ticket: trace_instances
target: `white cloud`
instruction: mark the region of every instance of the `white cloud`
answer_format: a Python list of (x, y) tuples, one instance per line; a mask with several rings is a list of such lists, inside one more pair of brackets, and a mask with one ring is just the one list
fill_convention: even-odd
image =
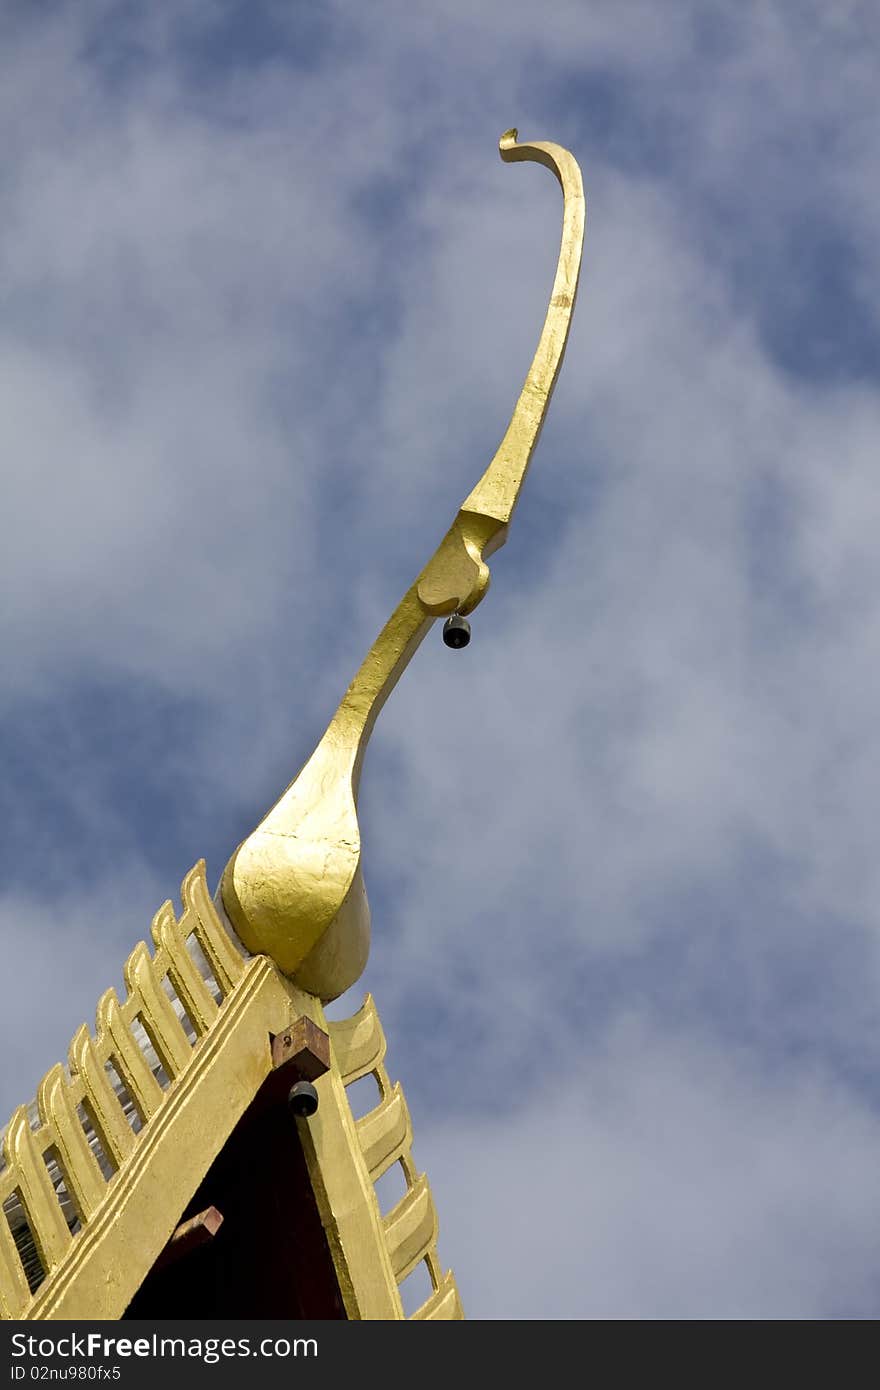
[[(206, 834), (219, 821), (246, 829), (307, 754), (358, 659), (497, 446), (543, 317), (559, 232), (559, 195), (543, 170), (502, 167), (492, 147), (503, 126), (570, 141), (584, 164), (589, 226), (580, 304), (563, 375), (511, 535), (467, 653), (450, 655), (433, 634), (382, 716), (364, 774), (363, 817), (376, 944), (368, 973), (420, 1125), (418, 1155), (439, 1181), (445, 1252), (483, 1315), (815, 1316), (865, 1308), (878, 1246), (855, 1212), (876, 1209), (872, 1069), (877, 1057), (875, 805), (878, 594), (875, 467), (878, 407), (869, 328), (877, 321), (872, 56), (855, 9), (815, 10), (822, 43), (787, 5), (741, 7), (735, 20), (686, 6), (658, 26), (652, 7), (558, 5), (538, 34), (524, 12), (443, 5), (425, 13), (387, 3), (355, 47), (345, 36), (322, 68), (238, 62), (234, 76), (208, 87), (180, 65), (180, 26), (207, 23), (202, 7), (157, 7), (141, 22), (145, 56), (111, 93), (81, 47), (85, 10), (33, 29), (7, 54), (0, 103), (12, 130), (9, 215), (0, 234), (0, 414), (6, 479), (2, 709), (63, 699), (87, 678), (192, 706), (199, 737), (169, 731), (149, 791)], [(180, 874), (162, 880), (139, 797), (145, 752), (132, 745), (109, 780), (77, 765), (74, 743), (33, 752), (15, 808), (39, 821), (39, 853), (74, 825), (95, 875), (61, 900), (30, 864), (10, 862), (2, 918), (8, 953), (27, 935), (1, 1004), (10, 1107), (58, 1055)], [(798, 331), (840, 333), (840, 279), (814, 284), (784, 251), (833, 235), (857, 260), (863, 354), (845, 375), (796, 375)], [(543, 1110), (521, 1110), (510, 1066), (554, 1020)], [(509, 1210), (548, 1163), (546, 1220), (521, 1232)], [(443, 1022), (466, 1018), (479, 1045), (465, 1070)], [(113, 869), (106, 851), (120, 820), (129, 828)], [(788, 316), (788, 288), (805, 298), (807, 319)], [(63, 802), (68, 815), (54, 819), (32, 787)], [(63, 920), (68, 966), (51, 976)], [(691, 1021), (670, 1039), (672, 1008)]]
[(454, 1267), (465, 1304), (476, 1317), (502, 1319), (800, 1319), (872, 1315), (880, 1189), (876, 1173), (879, 1120), (836, 1081), (819, 1073), (766, 1075), (761, 1060), (745, 1053), (721, 1053), (700, 1037), (657, 1036), (630, 1021), (623, 1022), (587, 1067), (565, 1077), (552, 1073), (521, 1089), (519, 1108), (500, 1122), (451, 1115), (440, 1128), (420, 1134), (420, 1150), (431, 1154), (432, 1180), (441, 1214), (441, 1253)]

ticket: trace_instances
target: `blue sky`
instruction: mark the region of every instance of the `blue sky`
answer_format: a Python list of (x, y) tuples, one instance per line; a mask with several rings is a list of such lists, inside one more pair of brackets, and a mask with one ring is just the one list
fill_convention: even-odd
[[(367, 759), (360, 808), (375, 944), (363, 985), (375, 993), (441, 1214), (441, 1257), (456, 1270), (468, 1314), (478, 1318), (875, 1317), (880, 1269), (880, 866), (874, 833), (880, 796), (880, 485), (880, 284), (877, 90), (880, 20), (862, 3), (549, 3), (537, 12), (508, 4), (158, 3), (8, 6), (1, 25), (0, 412), (7, 520), (0, 556), (2, 815), (0, 1109), (27, 1099), (193, 861), (206, 856), (211, 880), (312, 749), (362, 655), (497, 447), (537, 339), (559, 246), (559, 192), (541, 168), (500, 164), (496, 139), (505, 128), (567, 144), (583, 167), (589, 216), (580, 298), (563, 374), (514, 524), (465, 654), (430, 636), (381, 716)], [(361, 985), (334, 1012), (356, 1008)]]

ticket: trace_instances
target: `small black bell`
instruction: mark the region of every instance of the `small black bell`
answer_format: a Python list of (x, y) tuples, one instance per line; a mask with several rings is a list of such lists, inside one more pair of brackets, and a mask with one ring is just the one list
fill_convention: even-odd
[(319, 1098), (316, 1089), (309, 1081), (301, 1080), (293, 1085), (288, 1096), (288, 1103), (294, 1115), (301, 1118), (307, 1118), (314, 1115), (318, 1107)]
[(445, 621), (443, 628), (443, 641), (449, 648), (460, 649), (466, 647), (470, 640), (471, 631), (469, 621), (455, 613)]

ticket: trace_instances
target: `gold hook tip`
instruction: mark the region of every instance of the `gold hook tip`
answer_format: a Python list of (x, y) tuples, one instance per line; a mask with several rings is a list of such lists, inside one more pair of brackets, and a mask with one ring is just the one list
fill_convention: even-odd
[(503, 133), (499, 140), (499, 149), (502, 159), (504, 159), (506, 152), (514, 148), (517, 142), (518, 134), (518, 127), (512, 127)]

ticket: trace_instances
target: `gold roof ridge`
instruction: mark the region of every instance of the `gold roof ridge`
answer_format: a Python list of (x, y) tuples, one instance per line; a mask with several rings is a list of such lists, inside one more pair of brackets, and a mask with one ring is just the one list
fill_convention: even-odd
[[(427, 1180), (413, 1165), (410, 1116), (399, 1083), (392, 1084), (385, 1066), (386, 1039), (371, 996), (351, 1019), (328, 1023), (318, 1002), (289, 983), (266, 956), (244, 957), (213, 906), (201, 860), (183, 881), (181, 916), (166, 902), (152, 920), (153, 954), (141, 941), (125, 963), (125, 997), (110, 989), (99, 1000), (94, 1037), (84, 1024), (71, 1041), (67, 1066), (53, 1065), (39, 1084), (36, 1107), (18, 1106), (3, 1134), (0, 1174), (0, 1319), (119, 1319), (154, 1265), (208, 1168), (272, 1070), (271, 1039), (305, 1016), (330, 1035), (331, 1069), (315, 1080), (321, 1102), (314, 1118), (296, 1123), (348, 1319), (404, 1318), (399, 1285), (424, 1261), (432, 1289), (413, 1319), (462, 1319), (454, 1276), (441, 1267), (437, 1252), (438, 1219)], [(374, 1184), (397, 1162), (402, 1170), (405, 1192), (386, 1215), (380, 1208)], [(356, 1121), (345, 1088), (369, 1074), (376, 1080), (378, 1103)]]

